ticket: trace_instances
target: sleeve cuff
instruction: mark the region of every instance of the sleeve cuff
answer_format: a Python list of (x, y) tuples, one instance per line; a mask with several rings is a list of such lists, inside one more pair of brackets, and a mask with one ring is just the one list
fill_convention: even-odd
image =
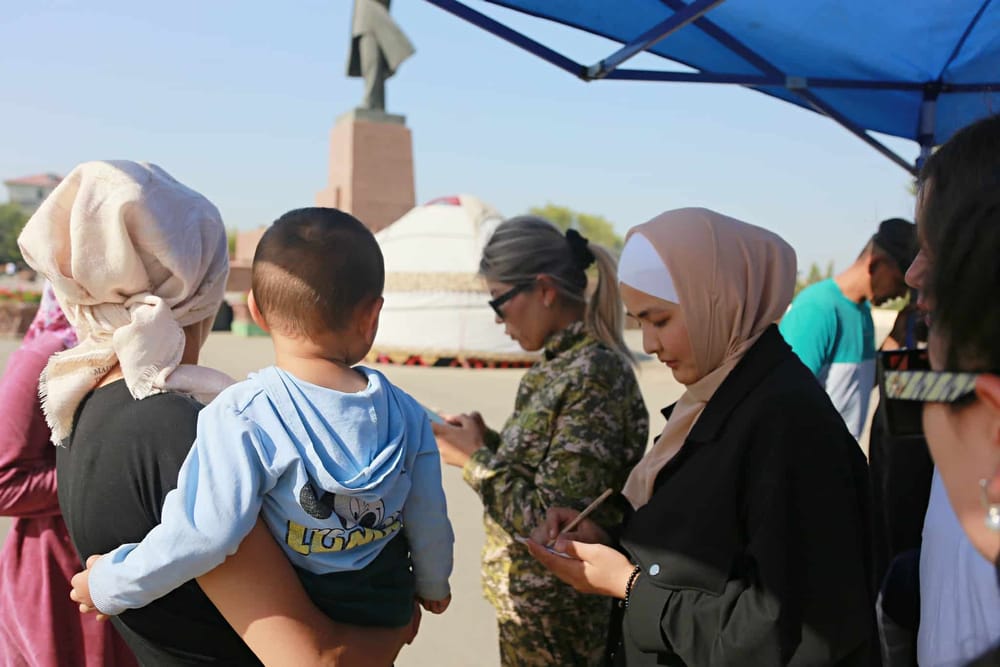
[(472, 454), (470, 458), (463, 467), (463, 478), (470, 487), (478, 493), (481, 483), (485, 476), (489, 471), (489, 464), (492, 460), (493, 456), (493, 452), (487, 447), (482, 447)]
[(112, 552), (103, 556), (94, 566), (91, 570), (88, 579), (88, 584), (92, 602), (99, 612), (109, 616), (113, 616), (125, 612), (127, 608), (115, 602), (113, 594), (107, 594), (109, 587), (113, 588), (113, 570), (108, 568), (113, 568), (112, 555), (116, 552)]
[(491, 429), (487, 429), (484, 436), (484, 444), (491, 452), (495, 452), (498, 450), (500, 443), (500, 437), (499, 433)]
[(446, 580), (442, 582), (417, 581), (415, 587), (417, 596), (423, 599), (436, 601), (446, 599), (451, 593), (449, 584)]
[(652, 582), (647, 572), (643, 571), (634, 583), (629, 596), (629, 606), (625, 613), (624, 620), (630, 636), (640, 650), (649, 653), (662, 653), (670, 650), (662, 631), (661, 622), (663, 609), (673, 592), (657, 587)]

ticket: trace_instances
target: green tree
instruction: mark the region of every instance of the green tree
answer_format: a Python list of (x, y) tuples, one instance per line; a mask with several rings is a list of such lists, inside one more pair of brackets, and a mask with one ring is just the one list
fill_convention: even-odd
[(823, 279), (822, 274), (817, 263), (813, 262), (810, 267), (805, 283), (807, 285), (813, 284), (822, 280)]
[(23, 259), (17, 244), (17, 239), (28, 218), (19, 206), (11, 203), (0, 205), (0, 263), (14, 262), (18, 264), (23, 264)]
[(602, 216), (578, 212), (563, 206), (548, 203), (544, 206), (531, 208), (528, 213), (547, 219), (564, 231), (573, 227), (590, 240), (605, 246), (617, 253), (622, 249), (624, 239), (616, 233), (613, 224)]
[(827, 265), (824, 273), (816, 262), (811, 263), (810, 267), (804, 279), (800, 277), (796, 281), (795, 293), (796, 295), (803, 289), (808, 286), (826, 279), (833, 277), (834, 267), (832, 259)]

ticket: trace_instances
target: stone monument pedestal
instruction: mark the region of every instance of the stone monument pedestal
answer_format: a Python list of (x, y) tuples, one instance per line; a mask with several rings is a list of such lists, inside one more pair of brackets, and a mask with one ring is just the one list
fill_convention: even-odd
[(364, 223), (375, 233), (398, 219), (415, 206), (415, 189), (411, 131), (405, 126), (404, 116), (363, 109), (356, 109), (337, 118), (331, 131), (329, 179), (327, 186), (317, 194), (317, 205), (337, 208), (352, 214)]

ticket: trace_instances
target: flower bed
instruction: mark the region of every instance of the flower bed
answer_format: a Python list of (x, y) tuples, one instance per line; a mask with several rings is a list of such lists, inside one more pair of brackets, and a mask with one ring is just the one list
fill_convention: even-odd
[(21, 337), (26, 332), (38, 309), (41, 296), (40, 292), (0, 289), (0, 337)]

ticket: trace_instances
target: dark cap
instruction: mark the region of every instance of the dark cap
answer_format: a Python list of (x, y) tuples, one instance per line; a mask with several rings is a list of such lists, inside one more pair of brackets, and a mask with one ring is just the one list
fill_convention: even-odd
[(878, 247), (895, 260), (902, 272), (906, 272), (919, 251), (919, 244), (917, 236), (916, 226), (912, 223), (900, 218), (893, 218), (882, 221), (872, 240)]

